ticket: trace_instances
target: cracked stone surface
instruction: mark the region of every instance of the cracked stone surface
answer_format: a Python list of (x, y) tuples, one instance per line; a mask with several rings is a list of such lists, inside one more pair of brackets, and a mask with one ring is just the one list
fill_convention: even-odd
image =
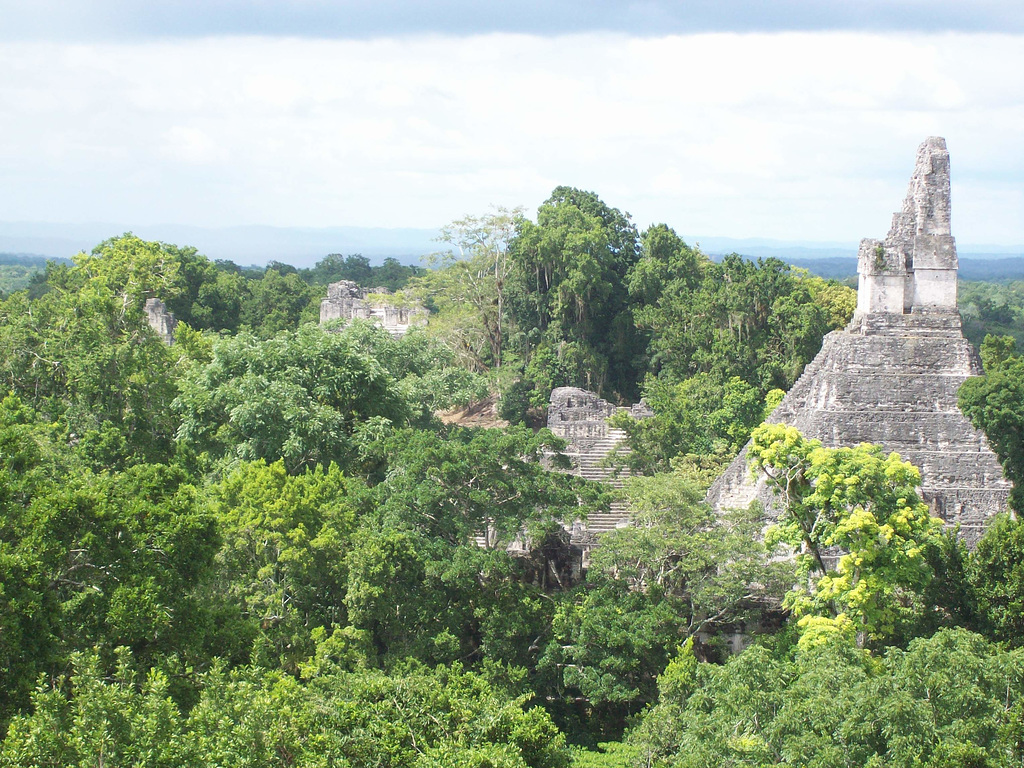
[[(854, 446), (862, 442), (876, 443), (912, 462), (922, 473), (922, 496), (934, 513), (949, 525), (959, 525), (962, 536), (973, 546), (994, 514), (1005, 510), (1010, 486), (983, 434), (974, 428), (957, 407), (957, 390), (968, 377), (982, 374), (979, 356), (963, 336), (956, 301), (957, 254), (950, 227), (949, 158), (944, 139), (932, 137), (921, 144), (906, 198), (885, 241), (864, 240), (860, 249), (858, 307), (849, 327), (826, 335), (821, 350), (767, 421), (791, 425), (829, 447)], [(778, 515), (766, 483), (749, 475), (746, 447), (709, 490), (706, 500), (717, 509), (741, 507), (759, 499), (770, 519)]]
[(387, 298), (390, 293), (387, 288), (364, 289), (353, 281), (344, 280), (329, 284), (327, 297), (321, 301), (320, 316), (321, 324), (334, 320), (350, 321), (356, 318), (370, 320), (379, 324), (394, 336), (399, 337), (405, 334), (412, 326), (426, 323), (429, 312), (423, 307), (418, 305), (401, 305)]

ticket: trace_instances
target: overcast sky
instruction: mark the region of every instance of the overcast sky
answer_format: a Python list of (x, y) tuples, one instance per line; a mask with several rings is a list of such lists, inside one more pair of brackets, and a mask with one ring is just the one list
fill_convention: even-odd
[(124, 224), (434, 227), (492, 204), (535, 208), (556, 184), (593, 189), (608, 203), (630, 212), (640, 227), (664, 220), (686, 236), (727, 236), (844, 242), (883, 236), (903, 196), (917, 145), (928, 135), (946, 136), (952, 160), (954, 233), (962, 243), (1024, 244), (1024, 2), (859, 1), (685, 2), (394, 0), (371, 2), (169, 2), (0, 0), (0, 221), (113, 222)]

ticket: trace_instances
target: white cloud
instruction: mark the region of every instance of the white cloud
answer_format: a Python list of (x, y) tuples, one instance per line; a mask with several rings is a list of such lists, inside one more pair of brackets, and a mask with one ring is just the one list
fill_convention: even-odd
[(186, 126), (174, 126), (164, 133), (164, 151), (171, 161), (179, 161), (198, 164), (208, 164), (216, 160), (220, 154), (215, 141), (205, 132), (198, 128)]
[(640, 38), (601, 33), (554, 37), (499, 34), (459, 38), (430, 36), (358, 41), (267, 38), (213, 38), (116, 45), (0, 44), (0, 172), (6, 180), (0, 195), (0, 218), (55, 221), (112, 220), (140, 223), (433, 226), (492, 204), (537, 206), (557, 183), (594, 189), (609, 203), (632, 212), (639, 225), (664, 220), (686, 235), (846, 240), (883, 235), (902, 196), (917, 144), (928, 134), (948, 137), (956, 183), (955, 222), (960, 241), (1024, 242), (1024, 219), (1019, 208), (1024, 188), (1024, 46), (1019, 35), (901, 35), (842, 33), (721, 34)]

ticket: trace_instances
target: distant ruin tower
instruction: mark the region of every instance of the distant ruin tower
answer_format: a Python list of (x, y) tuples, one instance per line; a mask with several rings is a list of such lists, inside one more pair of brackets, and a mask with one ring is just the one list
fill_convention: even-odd
[(155, 333), (168, 345), (173, 344), (175, 336), (177, 321), (173, 313), (169, 311), (163, 301), (157, 298), (149, 298), (146, 302), (144, 309), (149, 324)]
[(356, 319), (364, 319), (377, 323), (397, 338), (403, 336), (413, 326), (426, 324), (429, 313), (427, 309), (417, 302), (410, 304), (396, 303), (388, 289), (383, 286), (369, 291), (353, 281), (343, 280), (329, 284), (326, 297), (321, 301), (320, 316), (320, 324), (340, 320), (346, 322)]
[[(950, 229), (949, 156), (943, 139), (934, 137), (921, 144), (906, 198), (885, 241), (865, 239), (860, 246), (858, 306), (849, 328), (826, 335), (819, 353), (767, 421), (788, 424), (829, 447), (854, 446), (863, 442), (876, 443), (912, 462), (922, 473), (922, 495), (934, 514), (950, 524), (958, 524), (967, 543), (977, 542), (991, 516), (1006, 509), (1010, 486), (983, 434), (974, 428), (957, 407), (957, 392), (963, 381), (982, 372), (979, 356), (962, 334), (961, 318), (956, 305), (957, 255)], [(709, 490), (706, 500), (717, 509), (744, 507), (757, 498), (773, 516), (772, 496), (762, 480), (750, 478), (746, 447)]]
[(902, 314), (916, 312), (956, 312), (958, 259), (950, 225), (950, 189), (949, 156), (943, 137), (929, 137), (919, 148), (914, 172), (901, 210), (893, 215), (892, 226), (885, 240), (863, 239), (857, 256), (859, 277), (857, 317), (862, 318), (875, 314)]

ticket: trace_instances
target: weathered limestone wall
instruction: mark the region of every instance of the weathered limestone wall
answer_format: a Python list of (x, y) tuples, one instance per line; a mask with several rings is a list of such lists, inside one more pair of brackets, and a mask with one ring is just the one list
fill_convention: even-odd
[[(608, 483), (614, 487), (622, 487), (622, 476), (607, 462), (612, 451), (627, 452), (623, 442), (626, 436), (623, 430), (610, 427), (607, 422), (608, 418), (618, 412), (626, 412), (635, 418), (644, 418), (654, 414), (645, 404), (640, 403), (629, 408), (617, 407), (592, 392), (574, 387), (564, 387), (553, 390), (548, 408), (548, 428), (557, 436), (566, 440), (568, 444), (565, 452), (572, 462), (571, 473), (590, 479)], [(595, 535), (628, 524), (630, 514), (623, 503), (615, 503), (608, 513), (591, 515), (585, 523), (577, 521), (572, 528), (572, 540), (574, 544), (592, 545)]]
[(949, 155), (943, 138), (931, 136), (919, 147), (915, 167), (901, 210), (894, 214), (891, 228), (884, 242), (866, 238), (861, 242), (858, 258), (859, 284), (857, 314), (956, 311), (956, 279), (958, 260), (950, 222), (950, 174)]
[[(951, 525), (960, 524), (961, 534), (971, 545), (978, 540), (991, 516), (1005, 509), (1010, 486), (983, 434), (974, 428), (957, 407), (957, 392), (964, 379), (982, 373), (978, 354), (963, 337), (955, 292), (957, 261), (955, 245), (949, 233), (949, 164), (944, 141), (932, 138), (922, 144), (903, 209), (894, 216), (893, 228), (884, 243), (866, 239), (861, 246), (858, 309), (848, 329), (826, 335), (821, 350), (767, 421), (792, 425), (829, 447), (852, 446), (864, 442), (878, 443), (921, 469), (923, 497), (934, 513)], [(743, 506), (758, 498), (772, 518), (776, 513), (766, 484), (749, 476), (746, 448), (709, 490), (708, 501), (718, 509)], [(897, 308), (910, 295), (909, 307)]]
[(174, 333), (178, 321), (159, 298), (151, 298), (146, 301), (144, 309), (147, 315), (148, 323), (157, 335), (168, 345), (174, 343)]
[(425, 324), (429, 313), (424, 307), (418, 305), (410, 306), (400, 306), (395, 303), (377, 299), (371, 301), (368, 296), (387, 296), (391, 292), (384, 288), (369, 290), (363, 288), (353, 281), (344, 280), (329, 285), (327, 297), (321, 302), (320, 319), (321, 324), (334, 320), (348, 321), (357, 318), (375, 321), (396, 337), (404, 335), (411, 326)]

